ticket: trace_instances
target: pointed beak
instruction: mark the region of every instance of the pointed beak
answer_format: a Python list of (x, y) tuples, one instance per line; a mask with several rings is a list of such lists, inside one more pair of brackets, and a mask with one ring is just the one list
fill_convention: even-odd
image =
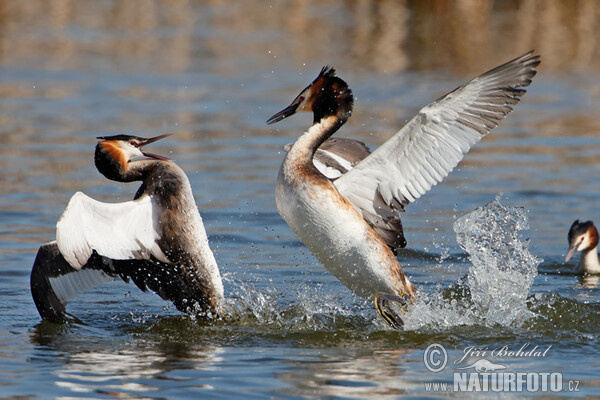
[(295, 101), (294, 102), (284, 109), (270, 117), (266, 122), (269, 125), (276, 123), (296, 113), (298, 108), (301, 102)]
[(574, 241), (573, 245), (572, 243), (565, 258), (565, 262), (569, 261), (577, 251), (577, 247), (578, 247), (579, 243), (578, 241)]
[(150, 153), (145, 152), (143, 151), (143, 147), (159, 140), (172, 135), (173, 134), (164, 134), (154, 137), (150, 138), (141, 143), (138, 147), (138, 148), (142, 153), (144, 156), (155, 159), (165, 161), (169, 161), (170, 159), (162, 156)]

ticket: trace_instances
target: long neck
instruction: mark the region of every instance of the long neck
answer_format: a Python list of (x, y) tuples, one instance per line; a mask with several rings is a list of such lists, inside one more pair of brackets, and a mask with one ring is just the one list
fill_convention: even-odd
[(585, 272), (589, 273), (596, 274), (600, 273), (600, 262), (598, 254), (598, 246), (594, 247), (594, 248), (584, 251), (581, 256), (578, 266), (578, 272)]
[(291, 159), (298, 159), (307, 163), (312, 161), (314, 154), (321, 144), (334, 134), (347, 120), (334, 115), (323, 118), (314, 124), (303, 134), (298, 138), (288, 153), (287, 157)]

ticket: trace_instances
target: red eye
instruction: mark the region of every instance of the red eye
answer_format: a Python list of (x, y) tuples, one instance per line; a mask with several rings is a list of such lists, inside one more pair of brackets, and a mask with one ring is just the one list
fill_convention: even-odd
[(130, 145), (131, 145), (135, 147), (137, 147), (137, 145), (136, 141), (132, 140), (130, 141)]
[(304, 96), (300, 96), (299, 98), (299, 102), (301, 102), (305, 100), (305, 97)]

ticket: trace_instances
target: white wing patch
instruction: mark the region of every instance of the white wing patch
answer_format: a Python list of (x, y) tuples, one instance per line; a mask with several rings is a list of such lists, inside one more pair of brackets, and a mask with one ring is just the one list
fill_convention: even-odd
[(169, 262), (156, 241), (161, 237), (156, 227), (156, 207), (151, 196), (144, 196), (136, 200), (120, 203), (103, 203), (95, 200), (78, 191), (71, 199), (66, 209), (57, 224), (56, 240), (60, 252), (72, 267), (79, 270), (87, 261), (94, 250), (102, 256), (118, 260), (135, 259), (149, 259), (151, 255), (164, 262)]
[(340, 170), (330, 166), (316, 158), (313, 158), (313, 162), (316, 168), (324, 175), (329, 179), (332, 180), (339, 178), (343, 173)]

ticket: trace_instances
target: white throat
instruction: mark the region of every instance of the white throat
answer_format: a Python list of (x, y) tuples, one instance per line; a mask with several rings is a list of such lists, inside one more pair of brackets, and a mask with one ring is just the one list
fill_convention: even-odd
[(593, 274), (600, 274), (600, 260), (598, 254), (598, 248), (597, 246), (593, 248), (585, 251), (583, 251), (578, 266), (578, 272), (583, 272)]

